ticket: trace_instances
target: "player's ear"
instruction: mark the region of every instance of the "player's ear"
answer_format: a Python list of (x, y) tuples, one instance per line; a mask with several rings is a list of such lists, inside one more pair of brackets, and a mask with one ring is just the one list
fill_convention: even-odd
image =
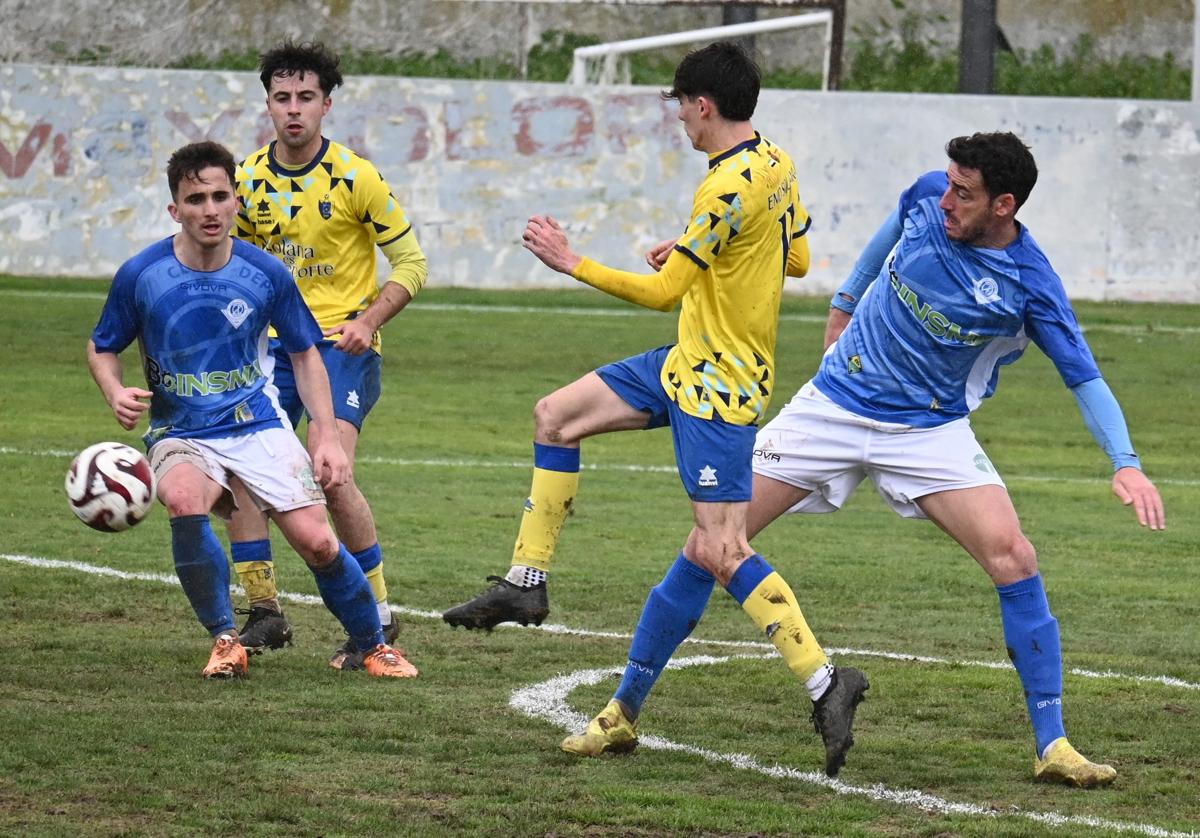
[(178, 212), (178, 207), (176, 203), (172, 202), (167, 205), (167, 209), (172, 218), (176, 223), (180, 223)]
[(1017, 207), (1015, 196), (1011, 193), (1004, 193), (993, 199), (993, 206), (997, 216), (1007, 219), (1014, 218)]

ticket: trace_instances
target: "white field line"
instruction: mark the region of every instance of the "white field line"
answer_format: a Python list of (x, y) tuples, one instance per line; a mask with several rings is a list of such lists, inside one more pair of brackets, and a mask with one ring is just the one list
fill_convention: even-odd
[[(142, 581), (179, 586), (176, 575), (123, 571), (109, 567), (74, 561), (50, 559), (19, 554), (0, 553), (0, 559), (19, 564), (46, 569), (72, 570), (88, 574), (134, 581)], [(1011, 669), (1008, 661), (956, 660), (941, 657), (867, 649), (843, 647), (827, 647), (825, 651), (836, 656), (855, 656), (942, 666), (962, 666), (1000, 670)], [(1109, 680), (1121, 680), (1188, 690), (1200, 690), (1200, 683), (1163, 675), (1150, 676), (1108, 671), (1101, 672), (1070, 667), (1066, 672), (1079, 677)], [(520, 626), (513, 624), (503, 624), (497, 629), (510, 630), (541, 631), (548, 634), (628, 641), (633, 637), (630, 633), (592, 630), (557, 624), (544, 624), (540, 626)], [(771, 644), (762, 642), (719, 640), (692, 637), (684, 641), (689, 644), (752, 651), (768, 657), (777, 654)], [(398, 615), (426, 619), (441, 620), (441, 612), (391, 605), (392, 612)], [(322, 606), (322, 600), (317, 596), (280, 591), (280, 599), (299, 604)], [(235, 586), (231, 589), (241, 595), (241, 589)]]
[[(767, 765), (746, 754), (719, 752), (650, 735), (643, 735), (639, 737), (641, 747), (684, 753), (740, 770), (753, 771), (773, 778), (796, 781), (823, 788), (840, 795), (862, 797), (877, 802), (918, 809), (935, 814), (958, 815), (982, 818), (1020, 818), (1051, 827), (1074, 829), (1084, 828), (1145, 835), (1157, 838), (1195, 838), (1200, 833), (1171, 831), (1154, 825), (1048, 812), (1029, 811), (1014, 807), (1001, 810), (983, 805), (951, 801), (919, 790), (891, 789), (881, 784), (858, 786), (828, 777), (819, 772), (801, 770), (781, 765)], [(622, 674), (622, 668), (582, 670), (516, 690), (511, 695), (510, 706), (534, 718), (547, 721), (570, 733), (582, 731), (588, 722), (587, 717), (571, 709), (566, 699), (577, 687), (595, 685), (607, 677)], [(732, 660), (764, 658), (768, 655), (735, 655), (722, 657), (697, 656), (673, 660), (667, 667), (674, 669), (696, 666), (722, 664)]]
[[(356, 458), (356, 463), (404, 468), (500, 469), (532, 469), (532, 461), (492, 461), (439, 458), (415, 459), (363, 455)], [(584, 463), (581, 467), (584, 471), (676, 474), (676, 466), (611, 463)], [(1109, 479), (1047, 475), (1021, 475), (1005, 474), (1005, 482), (1051, 482), (1090, 485), (1109, 485)], [(72, 459), (78, 452), (62, 449), (24, 449), (0, 445), (0, 455), (61, 458)], [(1158, 485), (1193, 487), (1200, 486), (1200, 479), (1157, 478), (1153, 481)]]
[[(529, 306), (495, 304), (435, 303), (417, 301), (407, 307), (413, 311), (430, 311), (473, 314), (478, 313), (514, 314), (522, 315), (539, 314), (561, 316), (605, 317), (645, 317), (662, 316), (661, 312), (632, 307), (628, 308)], [(1104, 332), (1148, 336), (1159, 334), (1200, 334), (1200, 327), (1193, 326), (1102, 324), (1081, 327), (1084, 332)], [(0, 296), (41, 299), (52, 298), (66, 298), (95, 301), (106, 300), (106, 293), (83, 291), (79, 292), (45, 291), (0, 288)], [(824, 324), (827, 318), (823, 315), (795, 314), (784, 313), (780, 317), (781, 322)]]

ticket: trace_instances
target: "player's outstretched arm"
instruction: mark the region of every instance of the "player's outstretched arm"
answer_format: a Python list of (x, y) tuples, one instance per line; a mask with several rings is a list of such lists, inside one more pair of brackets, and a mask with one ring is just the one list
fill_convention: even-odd
[(831, 307), (827, 321), (824, 335), (823, 348), (827, 349), (834, 343), (849, 324), (852, 316), (850, 313), (836, 307)]
[(1142, 471), (1134, 467), (1123, 467), (1114, 474), (1112, 484), (1113, 491), (1124, 505), (1133, 507), (1140, 525), (1152, 530), (1162, 530), (1166, 528), (1164, 506), (1160, 494), (1155, 486)]
[(330, 387), (327, 373), (319, 352), (314, 345), (301, 352), (289, 353), (300, 398), (310, 417), (308, 429), (310, 450), (313, 461), (314, 474), (321, 485), (327, 489), (343, 485), (351, 478), (351, 467), (346, 454), (341, 445), (334, 414)]
[(97, 351), (94, 341), (89, 340), (87, 348), (88, 365), (92, 376), (120, 425), (127, 430), (132, 430), (138, 423), (141, 416), (150, 406), (145, 400), (152, 397), (152, 393), (145, 389), (124, 386), (122, 379), (122, 366), (119, 356), (115, 353)]

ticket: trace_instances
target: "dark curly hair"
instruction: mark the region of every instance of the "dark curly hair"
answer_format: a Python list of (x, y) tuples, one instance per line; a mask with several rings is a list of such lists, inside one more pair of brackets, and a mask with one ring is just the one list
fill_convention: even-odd
[(235, 162), (231, 153), (221, 144), (209, 140), (186, 145), (176, 150), (169, 159), (166, 170), (170, 192), (173, 200), (177, 198), (179, 183), (186, 178), (198, 178), (199, 173), (206, 168), (215, 167), (224, 169), (228, 175), (231, 188), (235, 182)]
[(761, 76), (759, 68), (743, 48), (734, 42), (716, 42), (687, 54), (676, 68), (672, 88), (661, 94), (664, 99), (694, 98), (702, 95), (713, 100), (720, 115), (725, 119), (738, 122), (749, 120), (755, 111), (761, 84)]
[(957, 137), (947, 142), (946, 151), (950, 159), (962, 167), (974, 169), (980, 172), (990, 199), (1009, 192), (1015, 197), (1017, 209), (1025, 202), (1037, 181), (1037, 167), (1029, 148), (1012, 132), (991, 132)]
[(276, 77), (288, 77), (312, 72), (316, 75), (325, 97), (329, 97), (334, 89), (343, 84), (343, 77), (340, 71), (340, 57), (318, 42), (304, 42), (298, 44), (288, 39), (260, 56), (260, 78), (265, 90), (270, 91), (271, 80)]

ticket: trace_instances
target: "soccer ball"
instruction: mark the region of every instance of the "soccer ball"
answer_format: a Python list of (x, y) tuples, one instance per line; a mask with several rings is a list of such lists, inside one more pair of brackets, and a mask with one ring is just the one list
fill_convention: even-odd
[(99, 531), (114, 532), (126, 530), (141, 521), (149, 512), (155, 497), (155, 479), (149, 463), (143, 455), (132, 447), (117, 442), (101, 442), (86, 448), (75, 457), (66, 475), (65, 488), (72, 511), (88, 526)]

